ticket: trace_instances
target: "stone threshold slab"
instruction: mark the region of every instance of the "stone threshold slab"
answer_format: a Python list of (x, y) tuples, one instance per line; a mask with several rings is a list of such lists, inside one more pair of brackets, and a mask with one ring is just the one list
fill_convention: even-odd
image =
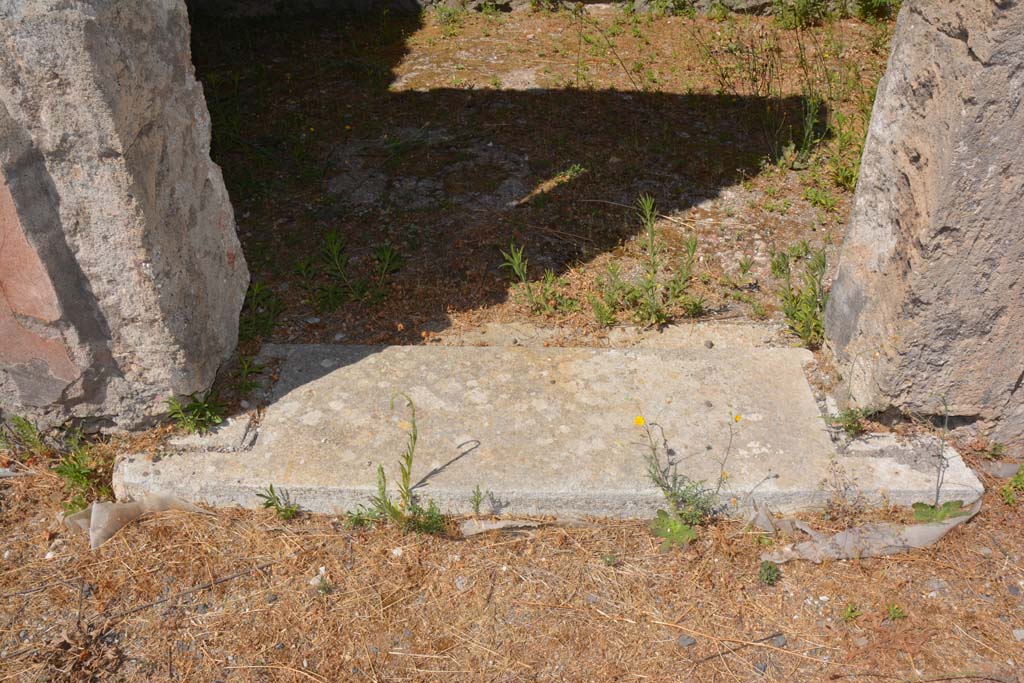
[[(633, 422), (639, 414), (664, 437), (681, 474), (714, 485), (721, 471), (728, 473), (719, 497), (741, 509), (755, 500), (786, 512), (821, 507), (833, 493), (823, 482), (836, 480), (835, 467), (870, 500), (907, 504), (933, 497), (935, 474), (927, 454), (888, 446), (837, 453), (802, 370), (810, 352), (783, 348), (633, 348), (623, 349), (503, 347), (272, 345), (263, 349), (260, 360), (277, 373), (259, 416), (238, 416), (209, 435), (174, 440), (169, 451), (125, 457), (116, 466), (114, 484), (119, 499), (157, 490), (215, 506), (258, 506), (256, 494), (270, 484), (285, 489), (304, 510), (336, 514), (366, 503), (375, 489), (377, 463), (383, 464), (391, 483), (398, 479), (398, 458), (406, 447), (410, 413), (399, 394), (406, 394), (415, 404), (419, 434), (413, 477), (420, 500), (434, 499), (445, 512), (470, 513), (473, 489), (490, 492), (482, 511), (502, 514), (646, 518), (665, 502), (646, 474), (646, 432)], [(942, 499), (975, 499), (982, 487), (959, 458), (952, 455)]]

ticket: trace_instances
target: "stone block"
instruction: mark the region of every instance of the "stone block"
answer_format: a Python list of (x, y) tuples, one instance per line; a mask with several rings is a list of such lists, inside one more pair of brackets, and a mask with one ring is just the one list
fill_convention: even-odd
[(854, 404), (878, 408), (894, 406), (906, 412), (940, 416), (947, 410), (955, 424), (972, 423), (1003, 443), (1024, 447), (1024, 145), (1024, 3), (913, 0), (904, 3), (897, 23), (888, 69), (878, 89), (847, 235), (826, 315), (826, 327)]
[(47, 425), (85, 417), (105, 427), (136, 427), (164, 410), (164, 397), (206, 389), (236, 343), (238, 317), (249, 275), (237, 240), (232, 209), (218, 168), (209, 158), (210, 123), (200, 84), (195, 80), (190, 56), (188, 18), (183, 0), (124, 3), (101, 0), (0, 0), (0, 413), (25, 415)]

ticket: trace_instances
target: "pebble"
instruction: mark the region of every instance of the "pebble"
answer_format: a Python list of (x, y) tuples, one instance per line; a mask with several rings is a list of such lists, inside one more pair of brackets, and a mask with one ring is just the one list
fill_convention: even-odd
[(464, 591), (467, 587), (469, 582), (467, 578), (463, 576), (457, 576), (454, 581), (455, 588), (459, 591)]
[(780, 634), (775, 636), (770, 640), (770, 644), (774, 647), (779, 648), (784, 648), (787, 644), (787, 639), (785, 635)]
[(346, 338), (346, 334), (342, 333), (339, 332), (334, 335), (334, 341), (339, 342), (345, 339)]
[(1014, 638), (1019, 642), (1024, 642), (1024, 629), (1014, 629), (1013, 634)]
[(1013, 596), (1018, 598), (1021, 594), (1021, 589), (1018, 585), (1014, 584), (1010, 584), (1007, 588), (1008, 592)]
[(704, 344), (706, 348), (710, 349), (714, 347), (714, 342), (711, 340), (706, 340)]
[(273, 593), (271, 593), (266, 596), (266, 601), (268, 604), (272, 604), (278, 600), (278, 595)]
[(394, 557), (399, 558), (403, 556), (404, 552), (402, 548), (401, 547), (397, 547), (391, 550), (391, 555)]
[(680, 647), (691, 647), (697, 644), (696, 639), (688, 635), (684, 634), (678, 637), (677, 642)]
[(205, 604), (200, 604), (195, 608), (195, 612), (200, 615), (208, 614), (209, 610), (209, 605)]
[(992, 556), (993, 553), (991, 549), (983, 546), (978, 549), (979, 553), (984, 557), (988, 558)]
[(309, 324), (316, 324), (320, 322), (322, 320), (318, 317), (310, 317), (305, 319), (305, 322)]
[(755, 664), (755, 668), (759, 674), (764, 675), (767, 670), (767, 663), (763, 662)]

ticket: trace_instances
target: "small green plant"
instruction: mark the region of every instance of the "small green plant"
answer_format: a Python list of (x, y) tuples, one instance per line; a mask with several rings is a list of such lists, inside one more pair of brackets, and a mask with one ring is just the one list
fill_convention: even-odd
[(773, 586), (781, 580), (782, 576), (782, 571), (776, 563), (766, 560), (761, 562), (758, 573), (759, 579), (762, 583), (768, 586)]
[(740, 278), (744, 279), (749, 276), (749, 275), (754, 263), (752, 258), (748, 256), (741, 257), (739, 264), (739, 268)]
[(268, 336), (272, 333), (278, 318), (284, 309), (284, 304), (268, 287), (258, 282), (253, 282), (247, 290), (239, 323), (239, 337), (241, 341), (245, 341)]
[(616, 323), (616, 315), (615, 308), (605, 302), (602, 298), (593, 295), (589, 295), (588, 299), (597, 322), (602, 326), (609, 327)]
[(664, 295), (658, 279), (662, 264), (663, 247), (655, 232), (657, 209), (654, 199), (649, 195), (641, 195), (637, 201), (637, 214), (641, 220), (644, 232), (641, 237), (641, 244), (644, 255), (644, 276), (639, 286), (637, 316), (639, 320), (651, 325), (660, 325), (668, 321), (668, 315), (664, 305)]
[(853, 438), (857, 437), (865, 431), (863, 420), (873, 414), (873, 411), (864, 409), (852, 408), (846, 408), (836, 415), (831, 416), (832, 424), (841, 428), (848, 437)]
[(480, 515), (483, 501), (489, 496), (490, 492), (484, 492), (481, 488), (479, 484), (477, 484), (472, 492), (470, 500), (474, 515)]
[(564, 181), (570, 181), (586, 173), (587, 169), (579, 163), (575, 163), (557, 175), (558, 179)]
[(697, 538), (697, 532), (692, 525), (687, 524), (678, 516), (659, 509), (654, 520), (650, 524), (650, 532), (656, 537), (663, 539), (660, 548), (663, 553), (671, 550), (673, 546), (684, 547)]
[(257, 493), (257, 497), (262, 501), (262, 508), (273, 510), (278, 518), (285, 521), (293, 519), (298, 515), (299, 509), (298, 505), (290, 500), (288, 493), (284, 489), (276, 490), (271, 483), (263, 492)]
[(165, 402), (168, 408), (168, 415), (176, 423), (178, 427), (190, 433), (205, 433), (215, 426), (221, 424), (226, 407), (212, 390), (201, 394), (197, 392), (188, 396), (185, 404), (174, 397), (168, 398)]
[(445, 533), (447, 529), (447, 518), (442, 514), (434, 501), (429, 501), (426, 508), (422, 507), (412, 493), (412, 472), (418, 439), (418, 428), (416, 418), (415, 404), (406, 394), (397, 394), (392, 400), (392, 410), (396, 398), (401, 395), (410, 410), (409, 428), (406, 447), (399, 460), (400, 477), (396, 485), (399, 498), (397, 503), (391, 499), (388, 489), (388, 481), (382, 465), (378, 464), (377, 473), (377, 492), (370, 499), (371, 505), (369, 509), (361, 507), (348, 515), (350, 525), (357, 526), (354, 520), (358, 520), (360, 526), (368, 522), (381, 521), (389, 521), (405, 530), (437, 535)]
[(985, 457), (990, 460), (1001, 460), (1005, 455), (1005, 444), (997, 442), (992, 442), (985, 453)]
[(862, 612), (856, 604), (852, 603), (847, 603), (844, 607), (840, 614), (840, 617), (844, 622), (849, 623), (856, 621), (862, 614)]
[(899, 605), (895, 603), (888, 604), (885, 609), (886, 618), (891, 621), (896, 621), (908, 618), (908, 615), (904, 609)]
[(435, 19), (441, 28), (442, 36), (446, 38), (450, 38), (457, 35), (463, 24), (464, 16), (466, 11), (463, 6), (451, 6), (443, 4), (436, 4), (434, 8)]
[(23, 417), (15, 415), (11, 417), (8, 424), (0, 423), (0, 450), (7, 450), (18, 456), (42, 456), (48, 451), (43, 435), (31, 421)]
[[(724, 468), (720, 474), (717, 487), (712, 488), (679, 472), (661, 426), (655, 423), (647, 423), (642, 416), (637, 416), (634, 422), (643, 429), (646, 439), (644, 459), (646, 464), (648, 477), (661, 492), (668, 504), (668, 510), (659, 510), (650, 527), (652, 534), (663, 539), (662, 550), (668, 550), (674, 545), (684, 545), (695, 539), (697, 534), (696, 527), (714, 519), (722, 509), (718, 502), (719, 492), (727, 477)], [(730, 423), (730, 447), (732, 439), (732, 423)]]
[(259, 382), (254, 378), (262, 373), (265, 368), (250, 357), (239, 357), (237, 365), (237, 389), (239, 396), (244, 397), (248, 396), (259, 386)]
[(374, 252), (374, 257), (377, 267), (376, 272), (378, 288), (382, 288), (387, 278), (400, 270), (403, 264), (403, 259), (395, 246), (388, 241), (377, 246)]
[(949, 518), (966, 515), (969, 511), (963, 508), (963, 501), (959, 500), (952, 500), (939, 505), (935, 505), (922, 502), (916, 502), (912, 504), (915, 520), (922, 522), (942, 522)]
[(615, 325), (617, 312), (624, 306), (624, 302), (630, 292), (630, 287), (622, 280), (618, 264), (612, 263), (607, 266), (604, 274), (598, 276), (595, 283), (599, 293), (596, 297), (592, 294), (589, 298), (592, 309), (598, 322), (605, 326)]
[(882, 21), (887, 20), (894, 16), (898, 11), (900, 6), (900, 0), (857, 0), (856, 5), (856, 13), (859, 18), (866, 21)]
[(1000, 488), (1000, 495), (1006, 505), (1015, 505), (1017, 502), (1017, 494), (1024, 492), (1024, 467), (1022, 467), (1009, 481)]
[(814, 186), (812, 186), (805, 189), (804, 198), (814, 206), (828, 212), (834, 211), (838, 204), (838, 200), (827, 190)]
[(109, 484), (109, 472), (94, 454), (90, 446), (77, 431), (71, 431), (66, 436), (62, 445), (63, 451), (58, 462), (52, 469), (62, 480), (68, 497), (64, 504), (65, 513), (71, 514), (85, 508), (91, 499), (105, 499), (111, 496)]
[[(790, 248), (787, 252), (778, 252), (772, 255), (771, 266), (773, 274), (783, 279), (783, 286), (779, 294), (783, 312), (791, 331), (799, 337), (804, 346), (810, 349), (818, 349), (824, 340), (824, 325), (823, 318), (828, 296), (824, 288), (824, 277), (827, 267), (824, 249), (811, 250), (805, 242)], [(804, 259), (808, 260), (803, 272), (802, 285), (795, 285), (792, 269), (793, 263)]]
[(689, 295), (685, 295), (680, 299), (680, 303), (686, 316), (692, 318), (698, 318), (703, 316), (708, 312), (704, 298), (701, 296), (694, 297)]
[(828, 17), (829, 10), (827, 0), (774, 0), (773, 13), (778, 24), (785, 29), (801, 29), (816, 25)]

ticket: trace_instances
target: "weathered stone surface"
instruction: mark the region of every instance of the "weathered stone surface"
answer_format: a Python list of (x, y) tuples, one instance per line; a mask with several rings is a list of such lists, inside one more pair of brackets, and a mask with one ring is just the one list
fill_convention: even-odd
[(917, 413), (941, 415), (945, 398), (950, 414), (992, 429), (992, 439), (1024, 446), (1024, 145), (1024, 2), (905, 1), (898, 21), (888, 68), (878, 90), (850, 223), (826, 316), (826, 327), (855, 403), (874, 407), (894, 406)]
[[(122, 458), (115, 469), (114, 488), (121, 499), (156, 490), (215, 505), (260, 505), (256, 495), (270, 484), (287, 489), (305, 509), (322, 512), (344, 511), (366, 503), (375, 490), (377, 464), (383, 464), (392, 483), (398, 475), (397, 461), (406, 444), (409, 412), (391, 403), (398, 391), (414, 400), (419, 432), (413, 476), (417, 492), (449, 511), (470, 512), (470, 494), (477, 485), (493, 494), (492, 502), (500, 513), (647, 517), (665, 503), (646, 473), (644, 432), (632, 422), (638, 413), (660, 426), (682, 474), (714, 484), (723, 468), (728, 475), (721, 490), (722, 501), (743, 508), (754, 499), (785, 510), (819, 507), (834, 494), (823, 482), (835, 478), (832, 459), (868, 500), (907, 504), (932, 499), (935, 479), (934, 450), (905, 448), (883, 439), (884, 449), (863, 446), (837, 454), (802, 370), (811, 353), (803, 349), (706, 347), (605, 349), (525, 347), (343, 347), (295, 345), (265, 347), (261, 361), (275, 368), (279, 378), (259, 419), (234, 418), (211, 435), (174, 440), (173, 451)], [(960, 458), (952, 453), (942, 499), (976, 500), (982, 487)]]
[(248, 276), (236, 237), (232, 210), (218, 168), (209, 160), (209, 117), (191, 66), (187, 15), (183, 0), (155, 0), (143, 3), (45, 0), (0, 0), (0, 410), (54, 423), (77, 417), (98, 418), (101, 424), (136, 425), (164, 409), (163, 397), (205, 389), (236, 343), (238, 315)]

